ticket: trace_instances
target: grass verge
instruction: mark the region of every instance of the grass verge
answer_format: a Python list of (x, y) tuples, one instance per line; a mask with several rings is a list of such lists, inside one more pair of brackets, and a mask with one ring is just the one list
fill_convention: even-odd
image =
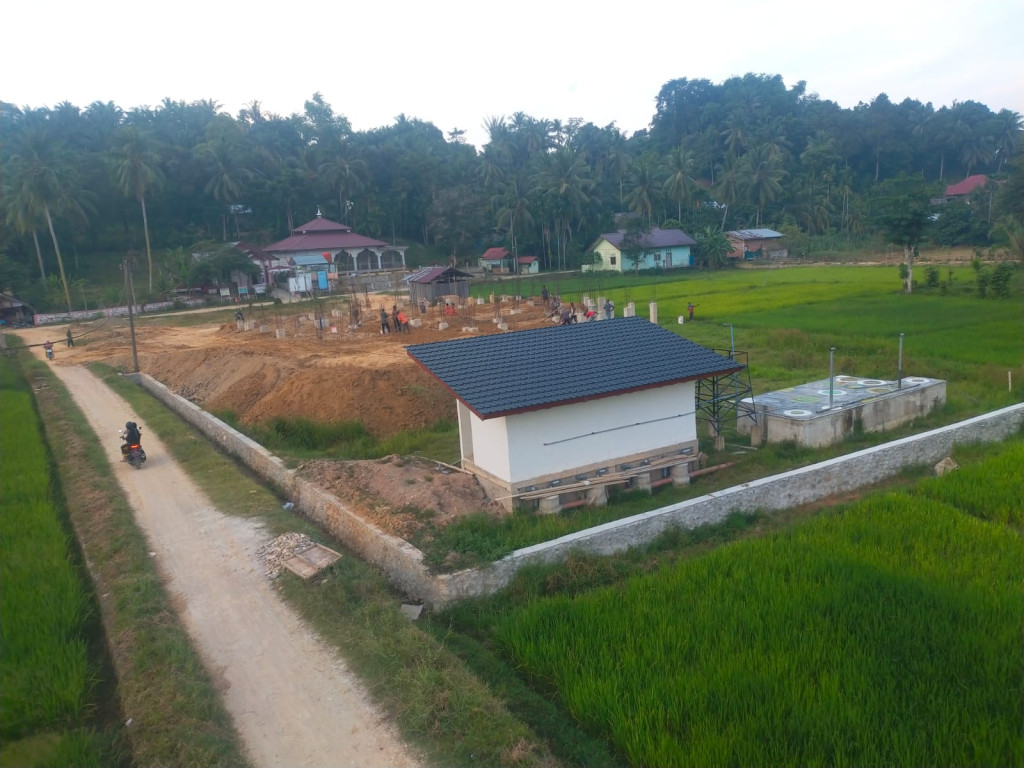
[(400, 597), (390, 590), (381, 575), (305, 519), (282, 509), (279, 499), (146, 392), (105, 365), (91, 368), (125, 399), (220, 510), (245, 516), (258, 516), (270, 532), (301, 531), (347, 555), (311, 584), (286, 573), (277, 584), (288, 602), (347, 660), (384, 711), (393, 717), (404, 737), (422, 750), (431, 763), (448, 766), (493, 765), (549, 767), (559, 764), (541, 738), (519, 719), (465, 665), (442, 638), (424, 632), (400, 613)]
[(123, 732), (134, 764), (196, 767), (247, 766), (232, 724), (161, 583), (144, 538), (102, 452), (96, 449), (98, 439), (66, 390), (46, 366), (33, 361), (29, 367), (31, 377), (47, 384), (36, 392), (37, 403), (64, 487), (75, 490), (67, 495), (69, 515), (89, 567), (105, 625), (110, 653), (118, 678), (118, 690), (126, 726)]

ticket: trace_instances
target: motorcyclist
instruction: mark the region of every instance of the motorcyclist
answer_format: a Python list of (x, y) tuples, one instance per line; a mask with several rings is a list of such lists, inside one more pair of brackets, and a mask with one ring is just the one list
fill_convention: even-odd
[(121, 447), (122, 456), (127, 457), (130, 445), (141, 445), (141, 430), (134, 421), (127, 421), (122, 435), (123, 443)]
[(53, 357), (53, 344), (48, 338), (43, 345), (47, 358), (52, 359)]

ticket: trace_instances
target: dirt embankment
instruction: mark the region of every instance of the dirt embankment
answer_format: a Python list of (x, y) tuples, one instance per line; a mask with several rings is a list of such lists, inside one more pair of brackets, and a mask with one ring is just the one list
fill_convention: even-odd
[[(520, 302), (517, 307), (510, 302), (502, 305), (485, 304), (462, 309), (457, 317), (443, 317), (438, 308), (429, 309), (423, 326), (407, 334), (380, 335), (380, 323), (373, 316), (355, 330), (338, 325), (336, 334), (325, 328), (319, 335), (309, 317), (295, 314), (265, 315), (260, 319), (270, 331), (239, 331), (235, 323), (209, 324), (182, 328), (148, 323), (136, 329), (140, 369), (210, 411), (231, 410), (244, 423), (261, 423), (277, 416), (301, 417), (324, 422), (360, 420), (377, 438), (426, 426), (443, 419), (455, 419), (455, 397), (407, 356), (405, 345), (469, 336), (462, 327), (478, 328), (473, 333), (498, 332), (493, 319), (498, 306), (512, 329), (534, 327), (545, 323), (543, 309)], [(130, 338), (124, 321), (81, 330), (83, 345), (73, 350), (58, 349), (59, 358), (80, 362), (97, 360), (128, 369), (131, 365)], [(449, 321), (449, 329), (437, 330), (442, 319)], [(276, 329), (284, 329), (285, 339), (276, 338)], [(506, 314), (515, 307), (521, 311), (515, 315)]]

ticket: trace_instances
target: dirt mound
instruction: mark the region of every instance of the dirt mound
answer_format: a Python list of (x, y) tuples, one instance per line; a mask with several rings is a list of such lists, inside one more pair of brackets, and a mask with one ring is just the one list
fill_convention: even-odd
[(441, 527), (458, 518), (475, 512), (484, 511), (498, 515), (503, 514), (502, 508), (489, 500), (475, 478), (469, 474), (450, 469), (436, 462), (421, 458), (392, 455), (378, 460), (366, 461), (316, 461), (307, 463), (300, 468), (300, 474), (345, 500), (362, 516), (386, 532), (406, 539), (429, 522)]
[[(351, 329), (342, 324), (342, 318), (331, 315), (319, 333), (310, 315), (280, 309), (251, 313), (257, 328), (241, 332), (234, 322), (171, 328), (149, 318), (136, 329), (140, 368), (176, 392), (210, 411), (231, 411), (244, 423), (261, 423), (278, 416), (300, 417), (322, 422), (360, 420), (377, 438), (455, 418), (455, 397), (407, 356), (405, 345), (499, 332), (494, 320), (497, 315), (513, 329), (536, 327), (545, 323), (543, 310), (526, 302), (473, 305), (462, 308), (456, 317), (444, 317), (436, 307), (421, 315), (416, 308), (409, 313), (424, 324), (408, 334), (382, 335), (374, 314), (379, 300), (374, 298), (370, 309), (363, 307), (364, 325)], [(130, 339), (125, 320), (101, 322), (81, 332), (82, 345), (68, 353), (70, 364), (99, 360), (128, 370), (131, 366)], [(440, 331), (442, 320), (450, 326)], [(386, 297), (388, 308), (394, 298)]]

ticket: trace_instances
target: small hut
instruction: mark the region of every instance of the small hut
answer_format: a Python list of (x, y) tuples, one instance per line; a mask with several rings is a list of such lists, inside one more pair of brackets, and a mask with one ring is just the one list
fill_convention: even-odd
[(403, 278), (409, 289), (411, 302), (418, 305), (422, 300), (433, 306), (445, 296), (457, 296), (461, 299), (469, 298), (469, 283), (471, 275), (451, 267), (434, 266), (423, 268)]

